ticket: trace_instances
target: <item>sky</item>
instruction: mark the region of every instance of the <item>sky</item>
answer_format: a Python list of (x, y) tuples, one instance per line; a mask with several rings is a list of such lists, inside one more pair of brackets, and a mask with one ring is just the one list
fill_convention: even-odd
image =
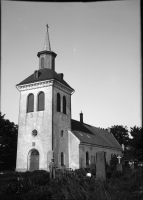
[(20, 91), (16, 90), (16, 85), (32, 74), (36, 70), (39, 68), (39, 60), (37, 56), (38, 52), (43, 50), (46, 33), (46, 25), (48, 22), (49, 28), (49, 33), (51, 48), (57, 55), (55, 62), (55, 71), (58, 73), (64, 73), (64, 79), (75, 91), (72, 96), (72, 119), (79, 120), (79, 113), (83, 111), (83, 122), (97, 127), (106, 128), (116, 125), (121, 125), (129, 127), (138, 126), (142, 126), (141, 99), (141, 73), (140, 20), (140, 0), (126, 0), (124, 1), (113, 1), (82, 3), (62, 3), (3, 1), (1, 3), (1, 51), (1, 64), (2, 68), (1, 73), (1, 108), (2, 114), (5, 114), (5, 118), (18, 125)]

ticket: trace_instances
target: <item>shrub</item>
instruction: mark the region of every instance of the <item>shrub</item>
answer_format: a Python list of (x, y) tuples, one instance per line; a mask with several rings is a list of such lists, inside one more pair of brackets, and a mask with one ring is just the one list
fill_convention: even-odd
[[(59, 176), (52, 180), (49, 180), (49, 173), (45, 171), (40, 171), (20, 173), (15, 173), (11, 174), (9, 180), (6, 174), (4, 176), (0, 176), (3, 178), (3, 185), (0, 185), (0, 195), (1, 199), (8, 200), (13, 200), (11, 199), (18, 200), (44, 200), (48, 199), (69, 200), (79, 199), (86, 200), (91, 200), (89, 199), (98, 200), (124, 200), (128, 199), (132, 200), (136, 199), (137, 200), (141, 200), (141, 195), (137, 192), (142, 185), (142, 171), (139, 169), (131, 171), (125, 171), (121, 172), (113, 171), (111, 178), (104, 181), (97, 181), (95, 177), (96, 176), (86, 177), (87, 169), (80, 169), (69, 173), (69, 172), (65, 171), (64, 173), (59, 173)], [(9, 181), (7, 183), (7, 178)]]
[(113, 171), (113, 174), (112, 172), (111, 178), (119, 178), (124, 176), (126, 174), (122, 171)]

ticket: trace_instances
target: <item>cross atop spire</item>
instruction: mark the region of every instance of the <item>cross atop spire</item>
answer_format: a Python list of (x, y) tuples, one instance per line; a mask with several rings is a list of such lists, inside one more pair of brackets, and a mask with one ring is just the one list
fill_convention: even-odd
[(49, 28), (48, 24), (46, 25), (47, 27), (47, 31), (48, 33), (48, 28)]
[(46, 27), (47, 25), (47, 31), (45, 39), (44, 47), (43, 50), (50, 51), (51, 51), (50, 41), (49, 36), (48, 29), (49, 27), (47, 23)]

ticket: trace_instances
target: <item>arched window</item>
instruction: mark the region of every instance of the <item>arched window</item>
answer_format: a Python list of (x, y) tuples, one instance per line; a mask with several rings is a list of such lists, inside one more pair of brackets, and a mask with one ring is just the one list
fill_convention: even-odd
[(67, 97), (63, 96), (63, 113), (66, 114), (66, 98)]
[(61, 94), (57, 93), (57, 111), (60, 112), (61, 111), (60, 106), (61, 108), (61, 100), (60, 95)]
[(41, 60), (41, 69), (44, 68), (44, 57), (42, 57)]
[(65, 165), (64, 160), (64, 154), (65, 153), (61, 152), (61, 166), (64, 165)]
[(106, 162), (107, 152), (104, 152), (104, 158), (106, 164)]
[(61, 137), (63, 137), (63, 132), (65, 131), (61, 130)]
[(45, 97), (44, 92), (40, 92), (38, 96), (38, 111), (40, 111), (44, 110), (44, 104), (45, 100), (44, 95)]
[(89, 165), (89, 152), (87, 150), (86, 155), (86, 165)]
[(27, 112), (33, 112), (34, 110), (34, 95), (33, 94), (29, 94), (27, 100)]

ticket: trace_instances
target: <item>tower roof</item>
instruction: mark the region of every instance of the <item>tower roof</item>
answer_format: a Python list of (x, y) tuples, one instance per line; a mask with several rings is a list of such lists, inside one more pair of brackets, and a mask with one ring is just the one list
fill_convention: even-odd
[(50, 41), (49, 36), (48, 29), (49, 27), (47, 23), (46, 27), (47, 25), (47, 30), (45, 40), (44, 46), (43, 50), (47, 51), (51, 51)]
[(71, 88), (69, 84), (63, 79), (63, 75), (62, 73), (58, 73), (50, 69), (45, 68), (45, 69), (38, 70), (38, 78), (35, 79), (34, 77), (34, 73), (18, 84), (16, 86), (27, 84), (31, 83), (38, 82), (46, 80), (50, 80), (52, 79), (56, 80), (60, 82), (67, 87), (73, 90), (75, 89)]

